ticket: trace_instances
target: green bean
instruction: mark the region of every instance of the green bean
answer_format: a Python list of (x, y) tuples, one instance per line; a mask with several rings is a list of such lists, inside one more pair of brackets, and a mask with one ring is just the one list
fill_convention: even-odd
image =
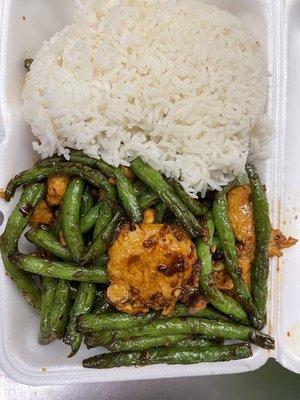
[(39, 258), (35, 256), (17, 253), (11, 253), (9, 256), (9, 260), (14, 263), (21, 269), (38, 275), (74, 281), (85, 282), (108, 283), (108, 278), (106, 269), (97, 267), (90, 267), (84, 268), (77, 264), (67, 263), (68, 262), (51, 261)]
[(199, 335), (183, 334), (166, 334), (150, 336), (133, 336), (130, 334), (130, 330), (123, 330), (121, 331), (104, 331), (96, 333), (85, 334), (85, 343), (88, 349), (98, 347), (104, 347), (112, 351), (121, 351), (121, 348), (117, 347), (122, 345), (122, 351), (127, 351), (125, 343), (128, 343), (128, 350), (138, 350), (144, 348), (149, 348), (154, 347), (155, 343), (158, 346), (171, 346), (175, 343), (185, 340), (204, 340), (211, 343), (216, 344), (216, 343), (221, 344), (219, 339), (214, 338), (209, 340), (198, 336)]
[(168, 335), (170, 336), (137, 338), (126, 340), (116, 340), (109, 344), (105, 347), (112, 352), (127, 351), (136, 351), (143, 350), (155, 347), (168, 347), (172, 346), (176, 343), (176, 348), (185, 348), (189, 349), (197, 347), (200, 348), (208, 347), (213, 345), (213, 342), (200, 338), (193, 338), (186, 335)]
[(160, 199), (155, 193), (151, 192), (148, 192), (150, 193), (140, 195), (138, 199), (141, 209), (144, 210), (158, 203)]
[(194, 317), (198, 317), (215, 320), (220, 321), (227, 321), (227, 318), (211, 307), (209, 305), (204, 308), (197, 311), (192, 310), (194, 311), (191, 312), (189, 308), (181, 303), (177, 303), (174, 309), (170, 315), (171, 316), (165, 317), (161, 316), (161, 318), (166, 318), (173, 317), (171, 318), (179, 317), (183, 317), (187, 316)]
[(96, 238), (109, 224), (112, 220), (114, 216), (113, 210), (111, 205), (109, 201), (104, 200), (101, 204), (100, 202), (100, 208), (95, 226), (93, 234), (93, 239), (97, 239)]
[(153, 311), (143, 315), (134, 315), (125, 313), (109, 312), (98, 314), (92, 314), (79, 316), (77, 319), (77, 327), (78, 331), (86, 333), (92, 333), (110, 330), (116, 330), (129, 329), (138, 326), (143, 326), (154, 320), (163, 319), (168, 319), (178, 317), (184, 317), (188, 316), (193, 317), (201, 317), (209, 319), (224, 320), (223, 316), (214, 310), (208, 307), (202, 310), (197, 311), (191, 314), (187, 306), (177, 303), (172, 313), (168, 316), (162, 316), (161, 314), (153, 312)]
[[(137, 340), (139, 337), (139, 335), (133, 339), (132, 335), (130, 334), (130, 330), (134, 325), (131, 320), (129, 315), (128, 321), (128, 325), (129, 329), (125, 330), (123, 334), (118, 332), (117, 330), (104, 331), (92, 333), (86, 333), (85, 338), (85, 342), (88, 348), (100, 346), (107, 346), (114, 342), (118, 335), (123, 335), (126, 340), (132, 339), (133, 340)], [(161, 314), (157, 314), (156, 318), (153, 318), (153, 320), (169, 320), (170, 318), (181, 317), (192, 317), (199, 318), (199, 317), (221, 321), (226, 321), (225, 317), (220, 314), (214, 310), (208, 307), (193, 314), (190, 313), (187, 307), (178, 303), (170, 316), (162, 316)], [(114, 311), (113, 307), (108, 308), (106, 303), (104, 301), (103, 307), (101, 307), (101, 301), (99, 307), (99, 313), (96, 307), (93, 311), (94, 314), (111, 313), (111, 311)], [(156, 335), (152, 337), (159, 337), (159, 335)], [(166, 335), (161, 335), (164, 337)]]
[[(176, 347), (179, 348), (185, 349), (194, 348), (204, 348), (216, 345), (216, 341), (208, 340), (200, 337), (194, 336), (189, 336), (176, 343)], [(223, 343), (219, 343), (217, 344), (221, 344)], [(166, 348), (168, 346), (167, 344)]]
[(66, 334), (65, 342), (71, 346), (71, 352), (68, 357), (73, 357), (79, 349), (82, 342), (83, 336), (82, 334), (76, 331), (76, 319), (79, 314), (83, 315), (88, 314), (91, 310), (94, 301), (95, 295), (95, 284), (86, 282), (81, 282), (78, 287), (78, 288), (74, 303), (70, 313), (70, 319)]
[(60, 162), (66, 162), (66, 158), (65, 160), (64, 156), (60, 156), (56, 154), (53, 155), (44, 159), (38, 159), (34, 164), (34, 166), (38, 167), (47, 166), (47, 167), (52, 166), (57, 163)]
[(213, 246), (215, 246), (216, 250), (221, 249), (221, 245), (219, 237), (215, 235), (213, 238), (212, 243)]
[(34, 211), (34, 209), (43, 197), (45, 193), (45, 185), (40, 183), (38, 184), (34, 184), (26, 187), (21, 195), (20, 199), (18, 203), (12, 213), (7, 222), (5, 230), (1, 238), (1, 247), (7, 252), (11, 251), (17, 248), (18, 241), (23, 231), (27, 225)]
[[(172, 318), (153, 321), (144, 326), (133, 327), (127, 330), (123, 330), (115, 331), (114, 335), (114, 339), (127, 339), (133, 337), (177, 335), (200, 335), (208, 339), (221, 338), (225, 339), (240, 340), (252, 343), (267, 349), (274, 349), (274, 339), (268, 335), (247, 326), (237, 324), (225, 321), (218, 321), (192, 317), (184, 317), (180, 318)], [(102, 332), (103, 340), (105, 332)]]
[(151, 193), (150, 192), (150, 190), (144, 183), (140, 181), (137, 181), (133, 183), (133, 188), (135, 195), (139, 197), (139, 196), (147, 194)]
[(40, 312), (41, 316), (40, 317), (39, 334), (38, 339), (40, 344), (43, 345), (50, 343), (54, 338), (52, 334), (51, 318), (51, 312), (54, 300), (56, 287), (57, 285), (57, 280), (52, 278), (44, 277), (42, 280), (42, 286), (41, 303)]
[(76, 322), (77, 330), (84, 333), (91, 333), (100, 332), (104, 330), (111, 330), (128, 329), (135, 326), (142, 326), (146, 324), (155, 318), (155, 312), (149, 312), (144, 315), (134, 315), (123, 313), (116, 313), (112, 312), (110, 313), (93, 314), (83, 315), (79, 315)]
[(213, 203), (213, 212), (215, 223), (222, 248), (225, 256), (227, 268), (233, 282), (236, 293), (243, 307), (247, 313), (254, 327), (260, 327), (262, 323), (261, 319), (251, 297), (250, 292), (242, 276), (238, 261), (236, 250), (235, 238), (230, 224), (227, 206), (227, 199), (226, 197), (228, 188), (225, 188), (217, 194)]
[(145, 183), (151, 188), (153, 192), (157, 194), (166, 205), (176, 216), (178, 220), (182, 225), (191, 237), (196, 237), (202, 234), (201, 227), (197, 220), (191, 213), (186, 206), (186, 205), (179, 200), (171, 186), (165, 181), (158, 171), (155, 170), (145, 163), (139, 158), (137, 158), (131, 162), (131, 168), (137, 177)]
[(238, 322), (245, 324), (249, 323), (247, 315), (241, 306), (236, 300), (222, 292), (213, 286), (212, 279), (212, 257), (210, 249), (213, 243), (213, 236), (215, 228), (212, 213), (208, 212), (202, 219), (202, 226), (207, 233), (207, 239), (205, 243), (202, 239), (198, 239), (196, 246), (198, 256), (201, 262), (200, 277), (200, 285), (211, 304), (218, 310), (227, 315), (232, 319)]
[(183, 187), (180, 182), (173, 178), (169, 181), (174, 190), (178, 197), (188, 208), (193, 215), (197, 216), (201, 216), (205, 214), (208, 210), (208, 207), (204, 204), (203, 204), (198, 200), (196, 200), (189, 196), (188, 194)]
[(120, 225), (123, 221), (122, 219), (122, 215), (121, 211), (117, 211), (116, 215), (114, 217), (107, 227), (98, 235), (88, 248), (86, 252), (81, 261), (82, 264), (86, 264), (94, 261), (100, 258), (106, 251), (108, 247), (112, 241)]
[[(91, 167), (96, 168), (107, 177), (114, 177), (114, 167), (106, 163), (100, 159), (95, 159), (88, 156), (80, 150), (70, 149), (69, 156), (69, 162), (77, 163), (90, 166)], [(49, 166), (61, 161), (65, 161), (65, 158), (62, 156), (55, 155), (48, 158), (40, 161), (35, 165), (45, 166)]]
[(104, 291), (98, 291), (92, 308), (92, 313), (95, 314), (100, 314), (104, 312), (109, 312), (114, 311), (114, 307), (111, 305), (106, 301)]
[(94, 207), (83, 216), (80, 221), (80, 229), (82, 234), (89, 232), (95, 225), (99, 214), (100, 206), (101, 208), (100, 203), (97, 203)]
[(70, 149), (70, 161), (77, 163), (88, 165), (91, 167), (97, 168), (103, 174), (108, 177), (114, 177), (114, 175), (115, 167), (112, 166), (105, 162), (101, 159), (98, 159), (92, 158), (83, 153), (82, 151), (78, 150)]
[(83, 360), (83, 366), (86, 368), (109, 368), (125, 366), (138, 365), (140, 366), (165, 363), (170, 364), (190, 364), (202, 362), (216, 362), (233, 360), (247, 358), (252, 356), (251, 346), (247, 344), (233, 344), (231, 345), (221, 345), (204, 348), (194, 348), (189, 350), (180, 348), (154, 348), (142, 351), (119, 353), (106, 353)]
[(80, 261), (83, 255), (84, 251), (84, 243), (80, 228), (80, 213), (81, 199), (84, 188), (84, 181), (79, 178), (73, 178), (69, 183), (65, 194), (62, 209), (62, 224), (64, 236), (68, 247), (71, 254), (74, 260), (78, 262)]
[(246, 168), (250, 184), (252, 196), (254, 225), (255, 231), (255, 252), (251, 270), (251, 275), (252, 297), (262, 321), (260, 328), (264, 326), (266, 322), (266, 306), (268, 290), (269, 261), (268, 250), (269, 242), (271, 234), (271, 226), (269, 216), (269, 207), (265, 189), (254, 166), (251, 164), (247, 164)]
[[(117, 333), (118, 332), (112, 331), (110, 332), (106, 331), (104, 332), (89, 334), (85, 334), (84, 337), (84, 342), (88, 349), (96, 347), (106, 347), (111, 344), (115, 341), (115, 337)], [(136, 339), (131, 337), (130, 337), (128, 332), (128, 336), (124, 339), (127, 341), (127, 340)]]
[(34, 244), (38, 247), (45, 250), (50, 253), (59, 258), (66, 261), (71, 261), (73, 260), (68, 248), (62, 246), (58, 239), (56, 239), (54, 235), (50, 232), (42, 228), (33, 228), (25, 233), (25, 237), (26, 237), (28, 241)]
[[(182, 338), (187, 338), (192, 336), (188, 334), (184, 335), (166, 335), (158, 336), (160, 335), (152, 336), (144, 336), (146, 337), (138, 336), (130, 336), (130, 330), (123, 330), (121, 335), (118, 331), (104, 331), (96, 333), (85, 334), (84, 340), (86, 345), (88, 349), (98, 347), (105, 347), (110, 350), (111, 346), (112, 346), (117, 342), (121, 342), (123, 343), (128, 342), (130, 346), (134, 341), (137, 345), (153, 347), (151, 344), (157, 342), (164, 344), (164, 338), (174, 337), (174, 344), (176, 341), (177, 336), (179, 341)], [(118, 338), (119, 335), (124, 336), (124, 338)], [(136, 349), (133, 343), (132, 350)], [(170, 341), (170, 345), (172, 345), (172, 341)], [(118, 351), (117, 349), (114, 351)]]
[(40, 292), (31, 276), (23, 270), (18, 268), (14, 263), (10, 261), (8, 257), (9, 253), (16, 250), (19, 238), (27, 225), (35, 207), (43, 197), (45, 193), (45, 184), (37, 183), (26, 187), (23, 192), (17, 205), (8, 219), (5, 230), (1, 237), (1, 250), (3, 262), (7, 273), (8, 273), (13, 280), (16, 286), (23, 294), (28, 302), (30, 304), (37, 308), (40, 306)]
[(59, 162), (48, 166), (38, 165), (29, 170), (23, 171), (10, 180), (7, 186), (5, 193), (8, 202), (14, 194), (16, 189), (20, 186), (26, 184), (33, 183), (44, 180), (50, 176), (57, 174), (65, 175), (82, 178), (88, 182), (93, 186), (97, 188), (102, 188), (106, 191), (107, 197), (113, 201), (116, 199), (116, 190), (100, 172), (89, 167), (89, 166), (65, 162)]
[(134, 190), (132, 184), (122, 171), (121, 169), (115, 169), (115, 176), (117, 180), (117, 189), (120, 200), (130, 220), (136, 223), (140, 223), (143, 218), (143, 214), (136, 195), (135, 196)]
[(52, 328), (52, 335), (54, 338), (61, 339), (64, 337), (68, 322), (69, 318), (69, 314), (71, 295), (69, 284), (67, 281), (60, 279), (56, 286), (55, 294), (52, 306), (50, 318), (50, 324)]
[(102, 268), (106, 268), (108, 261), (108, 254), (106, 253), (104, 253), (100, 258), (94, 261), (93, 265), (96, 267)]
[(89, 211), (93, 208), (93, 197), (89, 187), (87, 186), (86, 186), (83, 193), (81, 202), (80, 215), (81, 218)]
[(155, 222), (158, 223), (162, 223), (166, 210), (166, 205), (161, 201), (155, 205)]
[(53, 225), (52, 225), (51, 229), (54, 236), (59, 239), (60, 233), (61, 231), (62, 233), (62, 219), (61, 210), (59, 210), (59, 215), (58, 213), (57, 219)]

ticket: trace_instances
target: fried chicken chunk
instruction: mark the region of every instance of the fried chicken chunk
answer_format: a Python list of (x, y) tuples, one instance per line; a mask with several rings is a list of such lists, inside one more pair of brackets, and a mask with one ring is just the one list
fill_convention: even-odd
[(227, 272), (223, 269), (224, 270), (214, 270), (212, 275), (213, 283), (214, 287), (215, 287), (220, 290), (225, 291), (229, 291), (233, 290), (233, 283)]
[(194, 244), (180, 227), (172, 225), (147, 223), (140, 224), (128, 224), (123, 227), (109, 250), (108, 272), (110, 281), (110, 285), (107, 290), (107, 299), (120, 311), (130, 313), (146, 313), (149, 309), (160, 310), (166, 315), (171, 313), (177, 300), (187, 292), (187, 288), (195, 289), (199, 286), (197, 277), (199, 267)]
[(49, 204), (53, 206), (58, 205), (59, 205), (63, 198), (69, 181), (69, 177), (68, 176), (60, 175), (53, 175), (47, 179), (47, 190), (46, 199)]
[[(244, 185), (230, 190), (227, 197), (228, 203), (228, 209), (230, 222), (236, 239), (240, 242), (238, 246), (238, 252), (239, 265), (242, 271), (243, 277), (246, 283), (250, 286), (250, 270), (254, 255), (255, 245), (255, 234), (253, 216), (253, 210), (251, 198), (251, 190), (249, 185)], [(281, 250), (292, 246), (298, 241), (292, 237), (286, 238), (279, 229), (272, 229), (268, 252), (269, 252), (269, 257), (276, 256), (281, 257), (283, 254)]]
[(230, 190), (227, 197), (228, 205), (228, 209), (230, 221), (235, 236), (237, 240), (249, 245), (253, 245), (255, 241), (255, 236), (253, 220), (253, 211), (251, 199), (251, 190), (249, 185), (243, 185)]
[(44, 199), (39, 202), (34, 211), (32, 216), (31, 217), (29, 222), (31, 226), (36, 227), (43, 224), (48, 225), (51, 223), (53, 217), (53, 213), (51, 208), (45, 200)]
[(287, 248), (291, 247), (297, 243), (297, 239), (290, 237), (287, 238), (285, 235), (283, 235), (281, 231), (277, 229), (273, 229), (271, 235), (268, 251), (270, 257), (276, 256), (280, 258), (283, 254), (281, 250)]

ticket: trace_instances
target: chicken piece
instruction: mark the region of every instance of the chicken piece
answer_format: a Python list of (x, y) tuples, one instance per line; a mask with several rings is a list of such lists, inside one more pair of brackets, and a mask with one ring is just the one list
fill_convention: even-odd
[(110, 177), (108, 180), (111, 185), (115, 186), (117, 184), (117, 180), (114, 178)]
[[(250, 287), (250, 275), (251, 265), (254, 257), (255, 245), (255, 234), (253, 216), (253, 209), (251, 199), (251, 190), (249, 184), (231, 189), (227, 195), (228, 205), (228, 209), (230, 222), (236, 239), (240, 242), (238, 245), (238, 255), (239, 265), (242, 270), (243, 277), (248, 286)], [(298, 241), (292, 237), (286, 238), (279, 229), (272, 229), (269, 247), (269, 257), (275, 256), (279, 257), (283, 255), (281, 250), (292, 246)]]
[(272, 231), (268, 249), (269, 257), (278, 256), (276, 257), (281, 257), (283, 254), (281, 250), (287, 248), (288, 248), (296, 244), (298, 240), (294, 238), (290, 237), (287, 238), (285, 235), (283, 235), (281, 231), (277, 229), (273, 229)]
[(146, 209), (143, 214), (143, 223), (146, 224), (153, 224), (155, 220), (155, 210), (151, 208), (147, 209)]
[(227, 197), (228, 205), (229, 219), (236, 239), (246, 244), (252, 245), (255, 241), (255, 235), (253, 219), (253, 211), (251, 199), (251, 190), (249, 185), (243, 185), (230, 190)]
[(249, 252), (249, 248), (245, 247), (243, 252), (242, 250), (242, 252), (238, 254), (238, 258), (239, 266), (242, 272), (242, 276), (249, 289), (251, 286), (251, 268), (254, 256), (254, 252), (253, 252), (251, 247)]
[(110, 281), (110, 285), (107, 290), (107, 299), (120, 311), (130, 313), (145, 313), (151, 308), (162, 311), (166, 316), (172, 311), (176, 302), (184, 292), (191, 291), (198, 287), (198, 275), (199, 265), (194, 244), (182, 229), (178, 226), (162, 224), (151, 224), (143, 223), (138, 225), (133, 223), (124, 225), (109, 251), (108, 272)]
[[(189, 314), (192, 315), (197, 313), (197, 312), (202, 310), (205, 309), (209, 301), (208, 300), (205, 295), (201, 294), (198, 290), (194, 290), (193, 293), (192, 298), (190, 295), (188, 298), (187, 304), (190, 304), (189, 310)], [(182, 294), (180, 299), (184, 304), (184, 300)]]
[(49, 204), (53, 206), (58, 205), (59, 205), (63, 198), (69, 181), (69, 177), (68, 176), (60, 175), (53, 175), (47, 179), (47, 190), (46, 199)]
[(29, 223), (32, 227), (36, 227), (40, 225), (49, 225), (51, 222), (53, 217), (53, 213), (51, 208), (45, 200), (43, 198), (38, 204), (34, 210), (33, 214), (30, 219)]
[(100, 202), (104, 200), (105, 198), (105, 193), (106, 195), (105, 189), (101, 188), (100, 187), (98, 194), (98, 198)]
[(123, 166), (122, 165), (122, 170), (124, 174), (131, 182), (135, 182), (136, 181), (136, 177), (135, 175), (130, 168)]
[[(253, 211), (251, 199), (251, 188), (247, 185), (246, 185), (232, 189), (228, 194), (228, 205), (229, 217), (236, 239), (247, 246), (246, 253), (254, 252), (255, 239), (255, 235), (253, 217)], [(268, 249), (270, 257), (275, 256), (280, 257), (284, 254), (280, 250), (293, 246), (298, 240), (291, 237), (286, 238), (279, 229), (272, 229), (271, 236)]]
[(225, 269), (221, 270), (214, 270), (212, 274), (213, 286), (222, 291), (229, 291), (233, 290), (233, 283), (229, 275)]

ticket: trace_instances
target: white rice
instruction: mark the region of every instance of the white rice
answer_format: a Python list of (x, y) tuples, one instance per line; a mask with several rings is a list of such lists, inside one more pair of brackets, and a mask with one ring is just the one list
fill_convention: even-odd
[(27, 75), (23, 93), (25, 117), (38, 140), (32, 144), (34, 148), (43, 158), (57, 152), (68, 158), (68, 147), (81, 149), (90, 156), (103, 159), (113, 165), (126, 164), (138, 155), (165, 174), (180, 179), (189, 194), (204, 193), (208, 188), (218, 189), (243, 170), (252, 143), (255, 151), (259, 151), (260, 135), (264, 132), (265, 120), (263, 113), (267, 98), (268, 76), (260, 45), (252, 35), (243, 27), (238, 19), (229, 13), (212, 6), (204, 5), (196, 0), (98, 0), (91, 3), (78, 14), (73, 22), (45, 43), (35, 57), (30, 71)]

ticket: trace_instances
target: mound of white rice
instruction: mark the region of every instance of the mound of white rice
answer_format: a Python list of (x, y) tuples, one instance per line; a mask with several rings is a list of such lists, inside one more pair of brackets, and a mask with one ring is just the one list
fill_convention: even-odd
[(96, 158), (100, 156), (107, 162), (116, 166), (120, 164), (126, 165), (138, 155), (168, 176), (179, 178), (189, 193), (205, 192), (207, 188), (218, 189), (243, 170), (250, 148), (250, 132), (258, 122), (259, 132), (253, 135), (257, 144), (264, 120), (263, 114), (267, 96), (268, 83), (267, 72), (259, 43), (241, 24), (238, 19), (229, 13), (212, 6), (203, 5), (197, 0), (99, 0), (91, 3), (75, 17), (75, 21), (45, 43), (36, 56), (26, 79), (23, 94), (25, 116), (38, 140), (32, 144), (34, 148), (43, 158), (57, 152), (68, 157), (67, 147), (82, 149), (87, 154)]

